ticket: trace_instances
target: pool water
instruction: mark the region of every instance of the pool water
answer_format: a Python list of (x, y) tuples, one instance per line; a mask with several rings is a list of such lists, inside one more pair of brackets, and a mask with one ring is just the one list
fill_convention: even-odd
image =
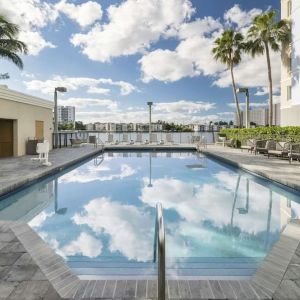
[(83, 277), (136, 276), (152, 276), (156, 273), (153, 257), (155, 208), (157, 201), (163, 204), (166, 232), (167, 276), (249, 276), (253, 274), (291, 218), (298, 218), (300, 214), (300, 195), (271, 182), (221, 163), (195, 152), (108, 152), (101, 155), (31, 186), (0, 201), (0, 219), (24, 220), (60, 255), (64, 257), (74, 272)]

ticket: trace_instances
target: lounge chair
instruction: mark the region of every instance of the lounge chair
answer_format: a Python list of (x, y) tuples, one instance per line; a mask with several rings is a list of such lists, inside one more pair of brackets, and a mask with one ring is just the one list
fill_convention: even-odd
[(275, 156), (283, 158), (286, 157), (288, 157), (288, 154), (290, 150), (290, 143), (288, 142), (277, 142), (273, 140), (269, 140), (266, 145), (267, 150), (268, 148), (267, 154), (268, 158), (271, 156)]
[(154, 143), (158, 144), (157, 135), (156, 133), (151, 133), (150, 138), (150, 143)]
[(83, 143), (84, 142), (80, 139), (76, 138), (77, 139), (70, 139), (71, 147), (76, 146), (80, 147)]
[(142, 143), (143, 142), (142, 138), (142, 134), (141, 133), (137, 133), (136, 137), (136, 141), (134, 142), (138, 143)]
[(128, 138), (128, 134), (123, 134), (122, 139), (122, 143), (128, 143), (129, 142)]
[(43, 140), (45, 141), (41, 143), (37, 143), (36, 151), (38, 154), (39, 155), (38, 158), (31, 158), (32, 161), (38, 161), (43, 164), (41, 165), (47, 166), (51, 166), (52, 164), (52, 163), (48, 161), (48, 156), (50, 148), (49, 141), (47, 140)]
[(114, 143), (113, 134), (108, 134), (107, 143), (112, 144)]
[(255, 147), (255, 140), (253, 139), (247, 139), (245, 144), (242, 144), (240, 148), (241, 148), (242, 152), (244, 150), (248, 150), (247, 151), (252, 153)]
[(166, 135), (166, 143), (170, 144), (174, 144), (174, 140), (173, 139), (172, 134), (168, 133)]
[(225, 146), (226, 137), (218, 137), (218, 140), (214, 143), (217, 145), (222, 145), (224, 148)]
[(296, 144), (291, 144), (290, 147), (290, 151), (288, 155), (289, 159), (289, 163), (291, 164), (293, 160), (296, 160), (300, 161), (300, 143), (294, 143)]
[(228, 139), (230, 140), (225, 140), (224, 142), (224, 146), (226, 146), (234, 148), (236, 147), (236, 140), (234, 139)]
[(254, 150), (255, 156), (257, 153), (262, 154), (267, 154), (268, 150), (266, 147), (266, 145), (268, 141), (269, 140), (256, 140), (255, 143)]

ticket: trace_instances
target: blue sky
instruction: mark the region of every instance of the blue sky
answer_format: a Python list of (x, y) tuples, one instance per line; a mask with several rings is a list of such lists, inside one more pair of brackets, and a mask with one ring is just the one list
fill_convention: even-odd
[[(75, 105), (77, 119), (86, 122), (145, 122), (147, 118), (146, 102), (151, 100), (155, 103), (154, 118), (183, 123), (204, 123), (210, 121), (234, 119), (233, 114), (231, 82), (226, 68), (213, 60), (211, 54), (213, 40), (221, 33), (224, 28), (233, 26), (245, 34), (253, 16), (271, 7), (279, 11), (280, 1), (268, 0), (235, 1), (229, 0), (129, 0), (119, 1), (95, 0), (91, 1), (79, 0), (75, 1), (65, 0), (48, 1), (38, 0), (13, 0), (0, 2), (0, 11), (6, 15), (22, 29), (20, 39), (28, 43), (30, 53), (24, 59), (24, 71), (19, 71), (13, 64), (0, 60), (1, 73), (9, 72), (11, 79), (0, 82), (16, 90), (52, 100), (54, 87), (60, 85), (68, 87), (68, 93), (59, 95), (61, 105)], [(264, 106), (268, 100), (266, 62), (263, 56), (254, 60), (244, 55), (242, 64), (236, 68), (236, 78), (238, 85), (250, 87), (252, 107)], [(275, 90), (275, 99), (278, 99), (280, 80), (280, 55), (272, 52), (272, 59)]]

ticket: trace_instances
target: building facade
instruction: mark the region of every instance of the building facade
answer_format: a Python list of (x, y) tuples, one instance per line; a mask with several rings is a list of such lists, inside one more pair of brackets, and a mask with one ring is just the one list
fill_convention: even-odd
[(71, 106), (58, 106), (58, 123), (62, 124), (65, 123), (70, 123), (74, 124), (75, 122), (75, 107)]
[(282, 19), (289, 19), (292, 24), (292, 41), (290, 45), (286, 45), (282, 52), (281, 84), (281, 126), (300, 126), (300, 0), (281, 0), (281, 15)]
[(26, 154), (26, 144), (29, 139), (39, 139), (37, 140), (45, 139), (49, 141), (51, 148), (52, 144), (53, 118), (53, 110), (54, 106), (53, 102), (48, 101), (8, 89), (6, 86), (0, 86), (0, 157), (20, 156)]

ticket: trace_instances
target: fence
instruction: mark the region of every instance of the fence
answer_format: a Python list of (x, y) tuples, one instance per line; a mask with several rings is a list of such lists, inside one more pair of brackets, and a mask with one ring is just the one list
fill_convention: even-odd
[[(128, 140), (131, 141), (131, 140), (135, 142), (138, 134), (142, 134), (142, 141), (149, 140), (149, 132), (113, 132), (91, 131), (85, 131), (60, 131), (58, 134), (58, 143), (57, 148), (66, 147), (71, 145), (70, 139), (77, 139), (88, 140), (90, 136), (96, 136), (96, 138), (104, 143), (108, 141), (108, 134), (113, 134), (113, 140), (121, 142), (123, 138), (123, 134), (128, 134)], [(161, 140), (166, 141), (166, 134), (171, 134), (174, 143), (179, 144), (187, 144), (195, 142), (205, 137), (207, 143), (211, 143), (215, 141), (215, 136), (216, 132), (161, 132), (151, 132), (157, 134), (157, 140), (159, 141)], [(53, 142), (55, 140), (53, 135)]]

